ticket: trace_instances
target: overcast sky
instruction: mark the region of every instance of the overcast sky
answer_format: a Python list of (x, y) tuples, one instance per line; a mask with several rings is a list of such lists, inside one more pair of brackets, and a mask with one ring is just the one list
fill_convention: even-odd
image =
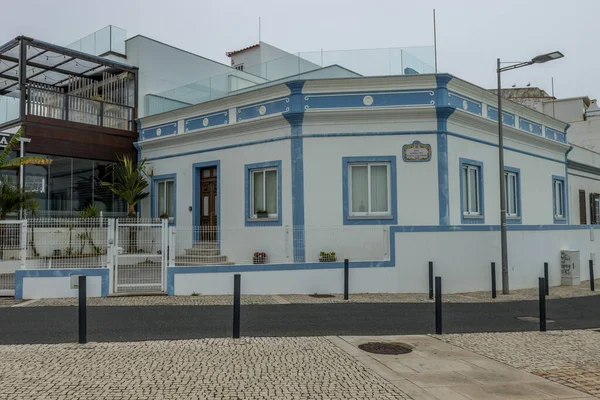
[(486, 88), (496, 87), (495, 67), (496, 57), (508, 61), (528, 60), (538, 54), (559, 50), (565, 54), (564, 59), (503, 74), (504, 87), (532, 85), (551, 92), (551, 77), (555, 82), (556, 97), (588, 95), (592, 98), (600, 95), (600, 59), (598, 23), (600, 12), (600, 0), (409, 0), (312, 0), (296, 1), (274, 0), (103, 0), (99, 1), (81, 0), (3, 0), (2, 23), (0, 27), (0, 41), (5, 42), (21, 34), (63, 45), (70, 43), (110, 24), (126, 29), (129, 37), (140, 34), (227, 64), (226, 52), (254, 44), (258, 39), (258, 16), (262, 21), (262, 40), (290, 52), (328, 50), (419, 46), (433, 44), (432, 9), (436, 8), (438, 37), (438, 71), (451, 73)]

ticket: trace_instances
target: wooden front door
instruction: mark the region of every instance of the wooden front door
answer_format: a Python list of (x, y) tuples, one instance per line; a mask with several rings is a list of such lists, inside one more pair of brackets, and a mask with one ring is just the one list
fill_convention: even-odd
[(216, 233), (218, 223), (216, 209), (217, 187), (217, 171), (216, 167), (209, 167), (200, 169), (200, 219), (201, 231), (200, 240), (209, 241), (215, 241), (217, 236)]

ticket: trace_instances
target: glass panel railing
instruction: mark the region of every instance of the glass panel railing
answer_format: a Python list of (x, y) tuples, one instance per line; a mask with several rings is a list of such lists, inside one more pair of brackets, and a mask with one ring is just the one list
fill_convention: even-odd
[(378, 76), (433, 73), (433, 46), (423, 47), (307, 52), (288, 55), (259, 64), (248, 66), (244, 65), (242, 70), (231, 69), (226, 73), (158, 93), (146, 95), (146, 116), (212, 100), (243, 91), (296, 79), (323, 79), (362, 76)]
[(111, 51), (120, 54), (125, 54), (125, 48), (126, 32), (124, 29), (109, 25), (65, 47), (69, 48), (97, 56), (105, 54)]
[(8, 96), (0, 96), (0, 124), (10, 121), (15, 120), (19, 118), (19, 104), (20, 100), (18, 96), (19, 92), (15, 92)]

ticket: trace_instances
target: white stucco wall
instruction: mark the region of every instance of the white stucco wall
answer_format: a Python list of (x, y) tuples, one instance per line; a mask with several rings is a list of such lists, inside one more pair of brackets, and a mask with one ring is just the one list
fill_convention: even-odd
[[(22, 299), (55, 298), (78, 297), (78, 289), (71, 289), (71, 277), (68, 276), (64, 277), (23, 277), (23, 290)], [(87, 277), (86, 279), (88, 297), (101, 297), (101, 291), (102, 277)]]

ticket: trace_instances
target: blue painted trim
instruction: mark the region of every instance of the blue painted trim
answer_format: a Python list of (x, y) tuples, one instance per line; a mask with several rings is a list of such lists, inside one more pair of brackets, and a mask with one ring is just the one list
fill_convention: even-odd
[[(174, 282), (176, 274), (228, 273), (271, 271), (276, 271), (339, 269), (344, 267), (343, 262), (329, 262), (327, 263), (303, 263), (248, 265), (216, 266), (180, 266), (167, 268), (167, 293), (171, 296), (175, 294)], [(368, 261), (354, 262), (350, 261), (349, 268), (379, 268), (396, 267), (396, 257), (395, 234), (400, 233), (437, 232), (493, 232), (501, 230), (499, 225), (464, 225), (444, 226), (433, 225), (429, 226), (390, 226), (389, 238), (390, 242), (390, 259), (385, 261)], [(594, 229), (599, 227), (592, 225), (509, 225), (506, 230), (513, 231), (569, 230)]]
[[(365, 156), (363, 157), (342, 157), (342, 176), (343, 202), (342, 206), (343, 214), (343, 225), (396, 225), (398, 213), (397, 206), (397, 191), (396, 156)], [(390, 206), (391, 212), (391, 218), (378, 216), (363, 218), (357, 218), (355, 219), (350, 216), (349, 199), (349, 192), (350, 190), (348, 178), (349, 164), (358, 162), (389, 162), (391, 167), (391, 186), (390, 190), (391, 194), (391, 202)]]
[[(485, 224), (485, 215), (484, 182), (483, 176), (484, 172), (482, 162), (463, 158), (459, 158), (460, 195), (460, 204), (461, 224)], [(465, 216), (463, 206), (463, 186), (464, 186), (462, 170), (465, 165), (478, 167), (479, 200), (480, 215), (476, 216)]]
[[(514, 127), (515, 125), (516, 118), (515, 114), (509, 113), (505, 111), (503, 111), (503, 125), (505, 125)], [(494, 107), (488, 105), (488, 111), (487, 115), (488, 119), (490, 119), (497, 122), (498, 120), (498, 109)]]
[[(455, 109), (450, 107), (436, 107), (437, 129), (437, 157), (438, 179), (438, 209), (439, 225), (445, 226), (450, 224), (449, 180), (448, 167), (448, 153), (447, 122), (448, 118), (454, 113)], [(448, 91), (447, 86), (453, 77), (447, 74), (437, 74), (436, 78), (438, 98), (438, 105), (446, 104), (448, 101)]]
[[(507, 151), (507, 150), (526, 155), (542, 159), (555, 162), (562, 164), (566, 164), (565, 161), (552, 158), (536, 154), (521, 150), (510, 147), (504, 146), (504, 150)], [(475, 142), (488, 145), (494, 147), (498, 147), (498, 143), (489, 142), (482, 140), (451, 132), (447, 132), (448, 135)]]
[(341, 93), (322, 93), (308, 94), (304, 95), (305, 110), (320, 109), (343, 109), (347, 108), (354, 109), (382, 108), (391, 107), (435, 106), (435, 100), (436, 96), (435, 89), (419, 89), (415, 90), (375, 91), (343, 92)]
[(448, 91), (447, 101), (442, 105), (446, 106), (450, 106), (458, 110), (464, 111), (478, 115), (482, 116), (482, 102), (476, 100), (461, 94), (452, 91)]
[(227, 125), (229, 122), (229, 110), (223, 110), (217, 112), (191, 117), (184, 120), (184, 132), (187, 132), (195, 130), (199, 130), (211, 127), (223, 125)]
[(164, 174), (160, 175), (152, 176), (151, 185), (151, 218), (158, 218), (161, 216), (157, 214), (156, 208), (157, 204), (156, 198), (157, 196), (156, 190), (156, 186), (159, 181), (173, 180), (174, 184), (174, 213), (173, 222), (168, 225), (172, 226), (176, 225), (177, 215), (177, 176), (176, 172), (171, 174)]
[[(283, 212), (282, 207), (282, 163), (280, 159), (275, 161), (272, 161), (245, 165), (244, 179), (245, 199), (244, 210), (245, 208), (245, 226), (282, 226), (282, 216)], [(277, 194), (278, 198), (277, 200), (278, 214), (276, 221), (261, 221), (261, 219), (256, 218), (252, 218), (252, 214), (250, 207), (251, 186), (250, 184), (251, 180), (250, 175), (253, 169), (268, 168), (271, 167), (277, 167)]]
[(142, 129), (141, 131), (140, 140), (146, 140), (155, 138), (159, 137), (163, 137), (178, 134), (178, 122), (176, 121), (171, 122)]
[[(454, 136), (463, 139), (487, 145), (498, 148), (498, 144), (466, 136), (458, 133), (448, 132), (445, 128), (446, 121), (441, 122), (440, 116), (454, 109), (448, 109), (437, 109), (438, 115), (438, 126), (445, 127), (436, 131), (427, 130), (423, 131), (406, 131), (384, 132), (366, 132), (331, 134), (314, 134), (302, 135), (302, 139), (311, 138), (351, 137), (384, 136), (419, 135), (433, 134)], [(174, 154), (148, 158), (147, 161), (153, 161), (180, 157), (236, 148), (287, 140), (291, 140), (292, 136), (283, 136), (281, 137), (259, 140), (236, 144)], [(542, 159), (565, 164), (565, 161), (559, 160), (517, 149), (505, 146), (505, 151), (511, 151)], [(285, 113), (286, 120), (293, 121), (293, 117)], [(438, 144), (438, 160), (440, 149)]]
[[(216, 203), (217, 225), (217, 242), (220, 249), (220, 232), (221, 216), (220, 211), (221, 209), (220, 204), (221, 186), (220, 188), (221, 179), (220, 172), (221, 174), (220, 160), (215, 160), (211, 161), (194, 163), (192, 166), (192, 180), (193, 178), (192, 186), (193, 190), (192, 197), (192, 221), (194, 227), (200, 227), (201, 204), (200, 187), (200, 183), (201, 179), (200, 170), (207, 167), (216, 167), (217, 189)], [(194, 241), (198, 241), (200, 239), (198, 235), (199, 231), (195, 233)]]
[(290, 97), (282, 97), (280, 98), (272, 99), (238, 107), (237, 106), (236, 112), (237, 120), (238, 122), (259, 117), (265, 117), (273, 114), (290, 112)]
[(71, 275), (84, 275), (87, 277), (101, 277), (101, 297), (108, 297), (109, 290), (110, 270), (107, 268), (85, 268), (83, 269), (56, 269), (20, 270), (15, 270), (15, 299), (22, 300), (23, 296), (23, 278), (30, 278), (55, 277), (68, 277)]
[(511, 167), (505, 165), (504, 169), (506, 173), (509, 172), (515, 173), (516, 177), (517, 193), (516, 192), (517, 200), (517, 216), (509, 217), (508, 214), (506, 220), (507, 224), (522, 224), (522, 213), (521, 190), (521, 176), (519, 168)]
[[(552, 194), (553, 214), (554, 224), (568, 224), (568, 209), (566, 201), (566, 190), (567, 190), (566, 186), (565, 177), (562, 176), (552, 175)], [(555, 190), (555, 184), (556, 180), (562, 182), (562, 192), (561, 194), (563, 206), (563, 212), (564, 216), (559, 218), (556, 217), (556, 206), (555, 199), (556, 195)]]
[(540, 136), (542, 136), (542, 125), (522, 117), (519, 117), (519, 129)]
[(290, 125), (291, 176), (292, 192), (292, 210), (294, 262), (305, 262), (306, 257), (304, 224), (305, 226), (304, 178), (303, 139), (302, 135), (304, 111), (304, 104), (302, 90), (305, 81), (294, 81), (286, 83), (290, 91), (290, 113), (282, 114)]

